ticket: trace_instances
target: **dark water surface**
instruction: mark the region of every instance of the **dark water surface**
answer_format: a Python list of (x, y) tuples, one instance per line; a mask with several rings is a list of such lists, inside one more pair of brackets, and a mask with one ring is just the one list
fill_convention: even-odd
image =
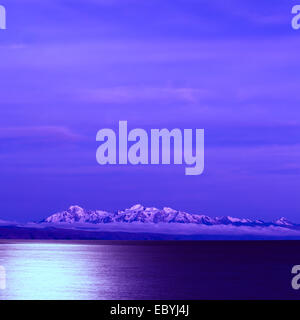
[(292, 275), (291, 270), (293, 265), (300, 264), (300, 241), (210, 241), (188, 242), (152, 242), (84, 241), (80, 242), (30, 241), (0, 241), (0, 264), (6, 268), (6, 290), (0, 290), (0, 299), (289, 299), (300, 299), (300, 291), (293, 290), (291, 286)]

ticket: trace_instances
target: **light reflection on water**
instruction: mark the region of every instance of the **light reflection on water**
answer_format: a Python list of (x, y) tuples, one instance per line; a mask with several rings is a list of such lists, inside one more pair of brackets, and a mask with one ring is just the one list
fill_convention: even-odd
[(111, 279), (108, 279), (107, 272), (109, 268), (109, 262), (105, 253), (109, 250), (108, 246), (101, 246), (101, 250), (96, 246), (72, 244), (73, 245), (64, 244), (29, 243), (25, 244), (1, 244), (0, 253), (0, 264), (4, 265), (7, 271), (7, 289), (0, 293), (1, 298), (10, 299), (90, 299), (97, 298), (98, 291), (103, 291), (103, 298), (106, 298), (105, 290), (111, 285)]
[(0, 243), (0, 265), (4, 266), (7, 272), (7, 286), (6, 290), (0, 290), (0, 299), (109, 299), (130, 298), (130, 293), (134, 294), (132, 290), (143, 299), (143, 279), (139, 278), (139, 274), (137, 262), (134, 258), (134, 253), (131, 249), (133, 246), (103, 245), (48, 243)]

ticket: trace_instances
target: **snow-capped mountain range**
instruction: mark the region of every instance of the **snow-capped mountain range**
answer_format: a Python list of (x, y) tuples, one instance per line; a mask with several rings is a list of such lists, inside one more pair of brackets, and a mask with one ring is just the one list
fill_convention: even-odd
[(98, 210), (86, 210), (78, 206), (71, 206), (68, 210), (56, 213), (41, 221), (41, 223), (51, 223), (56, 224), (63, 223), (74, 224), (76, 223), (95, 224), (126, 223), (132, 223), (137, 222), (145, 224), (153, 223), (154, 224), (185, 224), (204, 225), (208, 226), (219, 225), (248, 226), (253, 227), (257, 226), (262, 227), (274, 226), (288, 228), (295, 228), (299, 226), (291, 222), (284, 218), (281, 218), (272, 222), (265, 222), (261, 220), (241, 219), (228, 216), (218, 217), (213, 218), (205, 215), (192, 214), (176, 210), (166, 207), (162, 209), (158, 209), (153, 207), (145, 207), (139, 204), (137, 204), (128, 209), (123, 210), (112, 213)]

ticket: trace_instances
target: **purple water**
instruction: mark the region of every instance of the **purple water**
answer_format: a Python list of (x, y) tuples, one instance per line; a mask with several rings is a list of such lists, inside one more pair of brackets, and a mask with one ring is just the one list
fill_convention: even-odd
[(172, 242), (151, 242), (89, 241), (80, 242), (28, 241), (0, 241), (0, 264), (6, 268), (6, 290), (0, 290), (0, 299), (288, 299), (300, 299), (300, 292), (293, 290), (291, 286), (291, 270), (293, 265), (300, 264), (300, 241), (226, 241)]

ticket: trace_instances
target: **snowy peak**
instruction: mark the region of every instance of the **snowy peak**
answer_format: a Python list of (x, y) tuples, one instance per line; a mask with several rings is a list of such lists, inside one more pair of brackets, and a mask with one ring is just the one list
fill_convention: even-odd
[(118, 222), (119, 223), (149, 223), (156, 224), (160, 223), (185, 224), (194, 224), (211, 226), (216, 225), (249, 226), (254, 227), (266, 227), (270, 226), (292, 228), (297, 226), (285, 218), (281, 218), (273, 222), (265, 222), (261, 220), (242, 219), (229, 216), (218, 217), (214, 218), (204, 215), (192, 214), (166, 207), (160, 209), (153, 207), (145, 207), (141, 204), (137, 204), (128, 209), (120, 210), (114, 213), (98, 210), (86, 210), (79, 206), (75, 205), (64, 211), (54, 214), (42, 221), (42, 223), (88, 223), (97, 224)]
[(242, 219), (229, 216), (225, 216), (221, 217), (217, 217), (216, 220), (217, 221), (221, 224), (226, 224), (224, 225), (231, 224), (251, 224), (256, 223), (256, 221), (249, 219)]
[(168, 207), (164, 207), (163, 210), (164, 212), (169, 213), (174, 213), (177, 211), (173, 209)]
[(84, 213), (84, 209), (79, 206), (75, 205), (74, 206), (70, 206), (68, 210), (66, 211), (68, 212), (80, 215), (83, 215)]
[(81, 206), (70, 206), (68, 210), (64, 211), (54, 214), (42, 221), (42, 223), (99, 223), (107, 221), (107, 216), (111, 215), (110, 214), (106, 212), (100, 211), (88, 211), (80, 207)]
[(293, 223), (286, 219), (287, 218), (282, 217), (274, 222), (276, 223), (274, 224), (285, 226), (293, 226)]
[(136, 211), (140, 211), (144, 210), (144, 208), (141, 204), (137, 204), (133, 206), (128, 210)]

